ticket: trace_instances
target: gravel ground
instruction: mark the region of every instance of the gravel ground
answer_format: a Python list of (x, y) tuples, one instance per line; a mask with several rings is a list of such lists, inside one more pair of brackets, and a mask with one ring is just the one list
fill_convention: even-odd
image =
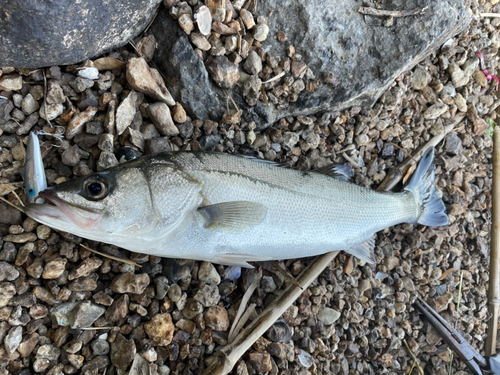
[[(22, 196), (21, 173), (28, 131), (43, 131), (44, 160), (49, 186), (103, 169), (135, 156), (167, 150), (203, 150), (249, 154), (309, 171), (332, 162), (355, 164), (355, 183), (375, 189), (391, 169), (408, 157), (399, 147), (410, 154), (460, 116), (465, 117), (436, 149), (436, 180), (449, 211), (450, 226), (434, 228), (404, 224), (378, 232), (376, 249), (377, 265), (368, 265), (342, 253), (282, 316), (283, 320), (265, 334), (241, 360), (234, 371), (239, 375), (266, 372), (273, 374), (408, 374), (413, 362), (404, 343), (404, 339), (428, 374), (468, 373), (463, 363), (457, 361), (433, 329), (423, 322), (411, 305), (418, 294), (425, 298), (439, 313), (460, 330), (474, 347), (482, 350), (486, 334), (492, 143), (490, 133), (497, 116), (495, 111), (500, 101), (482, 72), (475, 51), (481, 51), (490, 74), (497, 73), (500, 18), (479, 18), (479, 12), (500, 12), (500, 6), (483, 1), (473, 1), (471, 7), (476, 17), (466, 32), (398, 78), (372, 109), (352, 108), (346, 111), (301, 118), (285, 118), (263, 132), (256, 131), (255, 124), (243, 122), (236, 111), (228, 112), (224, 122), (193, 120), (161, 90), (161, 80), (142, 58), (136, 58), (134, 48), (124, 48), (109, 55), (127, 62), (127, 68), (112, 67), (95, 80), (79, 77), (74, 67), (50, 67), (45, 86), (42, 70), (31, 72), (2, 69), (0, 98), (0, 194), (15, 205), (19, 204), (13, 190)], [(0, 204), (0, 374), (127, 374), (136, 352), (149, 363), (153, 375), (198, 373), (211, 353), (225, 343), (242, 295), (252, 280), (259, 284), (250, 301), (260, 311), (272, 301), (287, 282), (269, 263), (243, 272), (240, 278), (231, 277), (234, 269), (204, 262), (173, 269), (157, 257), (137, 254), (54, 231), (31, 220), (8, 204)], [(289, 73), (268, 90), (283, 91), (294, 100), (293, 78)], [(304, 259), (281, 262), (295, 276), (312, 260)], [(80, 245), (138, 263), (139, 267), (93, 253)], [(135, 41), (140, 55), (151, 54), (148, 38)], [(258, 90), (248, 87), (248, 101), (262, 100)], [(463, 281), (459, 311), (457, 307), (461, 274)], [(250, 52), (254, 65), (263, 57)], [(46, 99), (47, 111), (40, 111)]]

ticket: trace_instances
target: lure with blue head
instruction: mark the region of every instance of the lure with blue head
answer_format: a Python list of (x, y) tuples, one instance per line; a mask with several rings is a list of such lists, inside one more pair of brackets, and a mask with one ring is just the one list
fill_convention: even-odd
[(27, 148), (24, 172), (25, 191), (28, 203), (44, 203), (43, 199), (38, 197), (39, 192), (44, 190), (47, 188), (47, 184), (39, 141), (37, 136), (34, 132), (30, 132)]

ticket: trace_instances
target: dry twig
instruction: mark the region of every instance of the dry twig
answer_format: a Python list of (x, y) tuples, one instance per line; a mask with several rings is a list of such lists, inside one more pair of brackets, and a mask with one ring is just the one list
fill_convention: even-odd
[(400, 17), (412, 16), (423, 15), (428, 8), (428, 6), (425, 7), (399, 11), (381, 10), (370, 7), (359, 7), (358, 12), (365, 15), (376, 16)]
[(500, 13), (480, 13), (481, 17), (500, 18)]
[(493, 138), (493, 177), (492, 200), (492, 223), (490, 232), (491, 236), (490, 245), (490, 262), (489, 275), (488, 298), (488, 303), (489, 311), (492, 317), (488, 322), (488, 326), (487, 337), (485, 345), (485, 355), (490, 356), (496, 353), (496, 348), (498, 325), (498, 321), (500, 309), (500, 245), (500, 128), (495, 126)]
[(405, 339), (403, 341), (412, 358), (414, 361), (415, 362), (420, 374), (423, 375), (424, 375), (422, 370), (415, 355), (414, 354), (411, 350), (408, 344)]
[[(221, 375), (228, 374), (240, 358), (253, 344), (258, 338), (262, 336), (302, 293), (302, 289), (295, 285), (290, 285), (283, 293), (280, 297), (276, 298), (258, 317), (231, 342), (211, 357), (212, 361), (208, 368), (205, 370), (204, 375)], [(338, 255), (339, 251), (335, 251), (318, 257), (315, 260), (301, 275), (298, 281), (305, 289), (312, 283), (333, 259)]]
[(253, 283), (248, 287), (248, 288), (241, 300), (236, 316), (234, 320), (228, 336), (228, 341), (231, 342), (234, 337), (238, 332), (237, 328), (239, 321), (243, 314), (249, 300), (251, 296), (257, 287), (257, 284)]
[(287, 281), (291, 282), (302, 289), (303, 289), (301, 285), (299, 283), (287, 270), (282, 268), (279, 263), (273, 260), (272, 259), (271, 263), (277, 270)]
[(382, 182), (380, 185), (378, 190), (382, 190), (387, 191), (392, 189), (396, 185), (400, 182), (404, 174), (412, 164), (414, 160), (419, 161), (424, 153), (430, 148), (435, 146), (444, 139), (444, 137), (454, 129), (463, 119), (466, 115), (460, 113), (455, 116), (450, 124), (445, 127), (444, 131), (440, 134), (435, 136), (429, 140), (426, 144), (416, 151), (412, 158), (408, 159), (390, 172)]
[(287, 73), (284, 71), (280, 73), (274, 77), (271, 78), (264, 82), (262, 82), (262, 85), (264, 85), (268, 83), (272, 82), (279, 79), (285, 75)]
[(47, 122), (48, 123), (51, 128), (52, 126), (52, 124), (49, 118), (48, 113), (46, 98), (47, 98), (47, 81), (46, 76), (45, 69), (42, 70), (43, 75), (44, 91), (43, 106)]
[(18, 210), (24, 213), (24, 210), (22, 208), (15, 205), (9, 201), (5, 199), (2, 197), (0, 197), (0, 200), (4, 201), (4, 202)]
[(142, 267), (142, 266), (133, 261), (126, 259), (119, 258), (111, 255), (94, 250), (87, 246), (82, 244), (80, 244), (80, 246), (90, 251), (105, 257), (121, 262), (135, 266)]

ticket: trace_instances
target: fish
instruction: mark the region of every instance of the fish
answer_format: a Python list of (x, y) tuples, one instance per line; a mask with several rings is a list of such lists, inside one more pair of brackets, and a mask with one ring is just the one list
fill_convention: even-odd
[(183, 152), (167, 152), (138, 158), (103, 171), (68, 181), (40, 192), (46, 203), (26, 205), (26, 213), (38, 222), (81, 237), (114, 245), (136, 252), (165, 257), (190, 259), (243, 267), (252, 267), (248, 262), (307, 257), (338, 250), (343, 250), (371, 264), (376, 261), (374, 250), (376, 232), (401, 223), (423, 224), (429, 226), (442, 226), (448, 224), (446, 209), (434, 186), (433, 147), (424, 154), (409, 184), (400, 193), (380, 192), (348, 182), (346, 171), (334, 164), (315, 171), (302, 171), (284, 167), (277, 163), (225, 153)]
[(24, 170), (23, 176), (25, 189), (26, 199), (27, 203), (43, 203), (43, 199), (38, 197), (39, 193), (47, 188), (47, 182), (42, 157), (39, 141), (36, 133), (30, 132), (28, 140)]

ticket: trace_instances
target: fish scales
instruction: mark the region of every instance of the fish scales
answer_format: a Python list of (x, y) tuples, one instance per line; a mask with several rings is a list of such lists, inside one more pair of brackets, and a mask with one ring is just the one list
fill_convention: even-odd
[(334, 167), (321, 171), (330, 175), (284, 168), (269, 162), (219, 153), (172, 152), (145, 157), (50, 188), (40, 194), (49, 204), (32, 204), (27, 207), (27, 214), (45, 224), (87, 238), (114, 244), (133, 251), (161, 256), (210, 261), (223, 264), (248, 266), (248, 261), (295, 258), (314, 255), (336, 250), (344, 250), (370, 262), (375, 262), (373, 235), (378, 231), (403, 222), (437, 226), (449, 223), (443, 202), (436, 196), (434, 187), (433, 148), (423, 156), (409, 185), (400, 193), (377, 192), (331, 176), (339, 171)]
[(347, 249), (372, 237), (375, 232), (398, 223), (416, 220), (417, 210), (415, 200), (410, 192), (395, 194), (377, 192), (345, 181), (320, 174), (299, 171), (224, 154), (208, 154), (197, 156), (185, 153), (173, 157), (173, 161), (179, 164), (179, 168), (201, 184), (201, 194), (208, 204), (214, 204), (230, 201), (250, 201), (260, 203), (268, 208), (266, 217), (263, 222), (244, 232), (229, 233), (209, 230), (197, 231), (197, 238), (192, 238), (188, 246), (183, 245), (183, 236), (179, 236), (179, 241), (161, 246), (175, 248), (192, 246), (200, 251), (199, 256), (230, 253), (251, 255), (257, 253), (266, 254), (271, 250), (275, 259), (314, 255), (330, 251)]

